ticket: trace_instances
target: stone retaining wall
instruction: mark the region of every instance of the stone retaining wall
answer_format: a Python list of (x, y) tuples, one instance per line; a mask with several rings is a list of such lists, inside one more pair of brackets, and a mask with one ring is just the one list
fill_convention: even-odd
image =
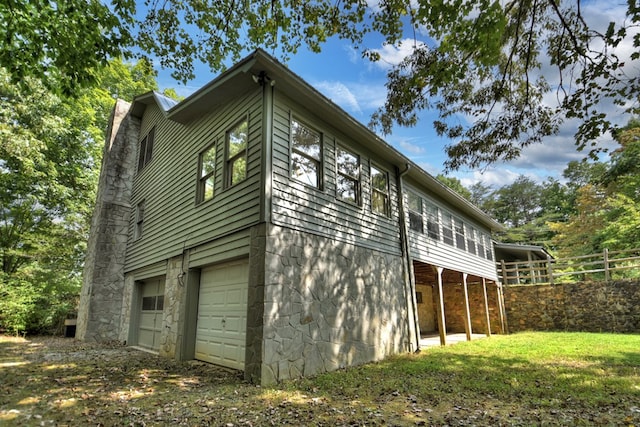
[(640, 332), (640, 281), (615, 281), (613, 282), (593, 282), (569, 284), (513, 286), (505, 286), (504, 291), (505, 306), (509, 331), (514, 332), (529, 330), (542, 331), (623, 332)]

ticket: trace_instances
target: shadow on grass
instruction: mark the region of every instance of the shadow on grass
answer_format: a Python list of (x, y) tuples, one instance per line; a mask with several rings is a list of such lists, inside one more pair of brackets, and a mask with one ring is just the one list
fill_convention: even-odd
[[(91, 345), (70, 340), (33, 339), (22, 342), (0, 342), (0, 420), (17, 425), (214, 425), (449, 425), (524, 425), (539, 424), (562, 425), (627, 425), (640, 423), (640, 352), (624, 350), (592, 353), (579, 349), (551, 356), (537, 356), (534, 348), (521, 354), (511, 348), (501, 349), (500, 340), (429, 350), (420, 354), (394, 357), (381, 362), (264, 388), (245, 383), (239, 372), (200, 362), (179, 362), (120, 346)], [(543, 339), (525, 345), (541, 346)]]

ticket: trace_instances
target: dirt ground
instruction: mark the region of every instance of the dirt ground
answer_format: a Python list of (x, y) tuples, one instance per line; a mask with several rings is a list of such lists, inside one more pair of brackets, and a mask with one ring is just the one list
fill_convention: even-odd
[(239, 425), (241, 416), (227, 418), (228, 412), (242, 413), (242, 408), (237, 405), (217, 404), (242, 393), (257, 396), (261, 388), (243, 382), (240, 372), (197, 361), (182, 363), (117, 344), (93, 344), (80, 342), (69, 338), (38, 337), (27, 339), (2, 337), (0, 341), (0, 425), (112, 426), (121, 425), (143, 426), (152, 425), (227, 425), (222, 419), (229, 419), (228, 425)]
[[(591, 362), (565, 369), (564, 362), (527, 375), (532, 367), (511, 356), (501, 360), (494, 354), (489, 365), (480, 357), (437, 351), (423, 355), (407, 355), (405, 363), (374, 364), (319, 378), (288, 382), (271, 388), (246, 383), (240, 372), (197, 361), (180, 362), (117, 344), (89, 344), (66, 338), (39, 337), (26, 339), (0, 336), (0, 426), (221, 426), (225, 427), (290, 425), (299, 426), (452, 426), (611, 425), (640, 426), (640, 401), (636, 401), (638, 390), (635, 349), (629, 356), (633, 367), (614, 360), (601, 365)], [(415, 372), (419, 363), (428, 364), (420, 368), (426, 372)], [(488, 386), (489, 379), (487, 368), (495, 381)], [(601, 387), (597, 382), (609, 374)]]

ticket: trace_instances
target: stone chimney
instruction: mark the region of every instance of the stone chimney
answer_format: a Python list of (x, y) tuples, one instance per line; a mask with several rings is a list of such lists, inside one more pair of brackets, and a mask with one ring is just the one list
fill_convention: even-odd
[(124, 281), (124, 268), (128, 230), (131, 213), (130, 203), (133, 180), (136, 170), (136, 153), (140, 127), (140, 121), (129, 114), (130, 104), (121, 100), (117, 100), (112, 113), (107, 131), (95, 207), (93, 213), (83, 274), (83, 281), (78, 312), (76, 339), (91, 341), (118, 340), (122, 313)]

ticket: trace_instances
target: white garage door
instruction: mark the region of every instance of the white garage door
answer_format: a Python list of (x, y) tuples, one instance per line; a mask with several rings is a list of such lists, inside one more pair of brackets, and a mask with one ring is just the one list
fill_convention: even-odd
[(244, 370), (247, 305), (248, 271), (248, 260), (205, 269), (201, 271), (196, 338), (195, 358), (201, 360), (237, 369)]
[(153, 350), (158, 350), (160, 345), (160, 338), (162, 330), (162, 321), (164, 297), (164, 279), (157, 279), (144, 282), (141, 286), (141, 302), (139, 318), (138, 339), (138, 345)]

